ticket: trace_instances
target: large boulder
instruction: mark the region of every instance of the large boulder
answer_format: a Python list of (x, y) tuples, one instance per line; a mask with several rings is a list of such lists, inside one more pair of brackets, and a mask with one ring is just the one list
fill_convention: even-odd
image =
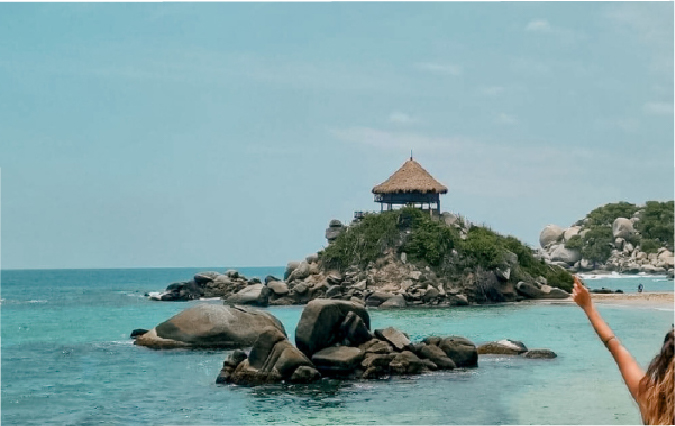
[(286, 283), (282, 281), (272, 281), (266, 284), (268, 288), (274, 295), (279, 297), (287, 295), (290, 292)]
[(256, 340), (248, 356), (249, 365), (254, 368), (259, 369), (263, 367), (268, 357), (277, 343), (286, 339), (286, 335), (276, 328), (274, 327), (266, 327)]
[(397, 309), (406, 308), (407, 304), (403, 295), (395, 295), (388, 299), (378, 306), (381, 309)]
[(366, 298), (366, 305), (369, 307), (375, 307), (379, 306), (388, 300), (395, 296), (391, 293), (380, 291), (376, 291)]
[(519, 294), (528, 298), (541, 298), (544, 294), (539, 288), (536, 284), (525, 282), (520, 282), (516, 285), (516, 289)]
[(504, 339), (499, 341), (489, 342), (479, 346), (477, 349), (478, 354), (494, 354), (517, 355), (528, 351), (527, 347), (521, 342), (508, 339)]
[(267, 306), (269, 289), (262, 282), (257, 284), (249, 285), (235, 294), (228, 297), (227, 302), (230, 304), (244, 304), (260, 306)]
[(540, 232), (539, 240), (541, 247), (546, 247), (558, 241), (560, 237), (564, 232), (563, 228), (556, 225), (548, 225)]
[(563, 262), (569, 264), (573, 264), (578, 261), (581, 257), (579, 251), (567, 248), (562, 244), (555, 246), (555, 247), (550, 254), (551, 261), (556, 262)]
[(420, 349), (418, 353), (419, 357), (423, 359), (427, 359), (432, 361), (439, 369), (444, 370), (450, 370), (455, 369), (456, 365), (453, 360), (449, 358), (445, 352), (442, 349), (435, 345), (423, 345)]
[(404, 351), (396, 354), (389, 364), (390, 371), (395, 374), (416, 374), (428, 371), (428, 368), (425, 362), (419, 358), (413, 353), (409, 351)]
[(454, 361), (457, 367), (473, 367), (477, 366), (478, 355), (476, 345), (466, 338), (459, 336), (451, 336), (440, 339), (438, 346), (445, 352), (448, 357)]
[(356, 347), (340, 346), (336, 346), (323, 349), (313, 354), (311, 358), (313, 363), (322, 374), (331, 375), (338, 373), (350, 373), (363, 360), (365, 353)]
[(217, 273), (219, 272), (209, 271), (205, 271), (207, 272), (200, 272), (194, 275), (193, 279), (197, 284), (202, 285), (203, 285), (212, 281), (221, 274)]
[(288, 262), (284, 274), (284, 280), (287, 280), (294, 271), (299, 267), (300, 263), (301, 262)]
[(392, 327), (389, 327), (384, 329), (377, 329), (374, 333), (377, 338), (389, 342), (396, 350), (401, 351), (405, 350), (410, 348), (411, 342), (408, 337), (398, 330)]
[(614, 238), (621, 238), (625, 239), (631, 236), (635, 232), (632, 223), (630, 219), (622, 218), (618, 218), (614, 220), (612, 226), (612, 230)]
[(232, 307), (210, 304), (200, 304), (183, 311), (135, 339), (135, 345), (157, 348), (194, 347), (223, 348), (239, 348), (252, 346), (257, 339), (267, 327), (273, 327), (286, 334), (282, 323), (269, 313), (256, 309), (238, 306)]
[(573, 236), (578, 235), (581, 230), (581, 226), (572, 226), (570, 227), (565, 229), (564, 232), (564, 239), (565, 241), (569, 241)]
[(296, 345), (306, 356), (311, 357), (314, 353), (341, 341), (345, 338), (341, 327), (350, 311), (359, 316), (368, 331), (370, 327), (370, 321), (369, 316), (364, 306), (358, 303), (352, 302), (320, 299), (316, 299), (308, 303), (304, 309), (295, 332), (295, 339)]

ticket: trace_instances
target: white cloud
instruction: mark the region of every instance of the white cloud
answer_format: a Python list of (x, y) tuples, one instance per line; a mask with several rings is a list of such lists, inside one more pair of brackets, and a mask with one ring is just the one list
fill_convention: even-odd
[(551, 31), (551, 27), (548, 21), (544, 19), (535, 19), (530, 21), (525, 28), (526, 31), (537, 32), (547, 32)]
[(647, 102), (643, 107), (643, 112), (652, 115), (674, 115), (674, 110), (673, 103), (661, 102)]
[(514, 115), (503, 113), (499, 113), (495, 120), (495, 124), (504, 125), (514, 125), (518, 123), (518, 118)]
[(454, 64), (441, 63), (431, 62), (427, 62), (423, 63), (416, 63), (414, 66), (419, 69), (437, 74), (452, 75), (457, 76), (462, 74), (462, 67)]
[(421, 121), (417, 118), (411, 116), (411, 115), (401, 112), (392, 112), (389, 116), (388, 121), (395, 124), (400, 125), (408, 125), (419, 124)]

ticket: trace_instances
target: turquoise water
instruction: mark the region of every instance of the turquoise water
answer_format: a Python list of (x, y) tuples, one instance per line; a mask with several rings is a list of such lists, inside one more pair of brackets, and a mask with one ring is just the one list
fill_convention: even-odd
[[(127, 336), (133, 328), (150, 328), (196, 302), (178, 303), (147, 302), (143, 292), (162, 289), (170, 282), (189, 279), (194, 272), (211, 269), (223, 271), (228, 268), (171, 268), (163, 269), (39, 271), (2, 271), (1, 307), (2, 349), (2, 424), (328, 424), (637, 424), (641, 420), (612, 360), (579, 309), (569, 304), (519, 304), (434, 310), (371, 311), (373, 328), (393, 326), (410, 333), (414, 340), (433, 334), (459, 334), (479, 342), (505, 338), (522, 340), (530, 347), (548, 347), (560, 355), (556, 360), (529, 360), (517, 358), (480, 356), (478, 369), (429, 374), (417, 377), (291, 387), (279, 385), (253, 389), (214, 385), (226, 352), (208, 351), (156, 351), (133, 346)], [(599, 309), (619, 337), (644, 367), (656, 352), (673, 320), (673, 309), (599, 305)], [(278, 307), (268, 309), (283, 322), (291, 338), (302, 307)], [(655, 290), (645, 278), (609, 279), (598, 286), (637, 287), (638, 280), (642, 279), (646, 291)], [(283, 267), (237, 268), (247, 276), (282, 275)], [(672, 282), (657, 281), (652, 285), (672, 290)]]

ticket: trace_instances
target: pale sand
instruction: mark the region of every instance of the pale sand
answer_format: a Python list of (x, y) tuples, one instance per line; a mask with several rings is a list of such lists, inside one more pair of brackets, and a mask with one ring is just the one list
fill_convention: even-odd
[[(611, 304), (611, 303), (625, 305), (627, 304), (632, 305), (662, 307), (668, 307), (673, 308), (673, 304), (675, 301), (675, 293), (671, 292), (643, 292), (640, 294), (636, 293), (626, 294), (592, 294), (592, 299), (594, 303)], [(571, 295), (566, 301), (573, 302)]]

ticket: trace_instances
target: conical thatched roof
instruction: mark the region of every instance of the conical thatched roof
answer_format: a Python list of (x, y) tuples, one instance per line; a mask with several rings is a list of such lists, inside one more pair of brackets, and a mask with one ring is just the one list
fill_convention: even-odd
[(447, 193), (447, 187), (443, 185), (436, 180), (418, 163), (411, 158), (403, 164), (403, 166), (384, 182), (374, 187), (371, 193), (375, 194), (408, 193), (414, 192), (425, 193), (436, 193), (443, 194)]

